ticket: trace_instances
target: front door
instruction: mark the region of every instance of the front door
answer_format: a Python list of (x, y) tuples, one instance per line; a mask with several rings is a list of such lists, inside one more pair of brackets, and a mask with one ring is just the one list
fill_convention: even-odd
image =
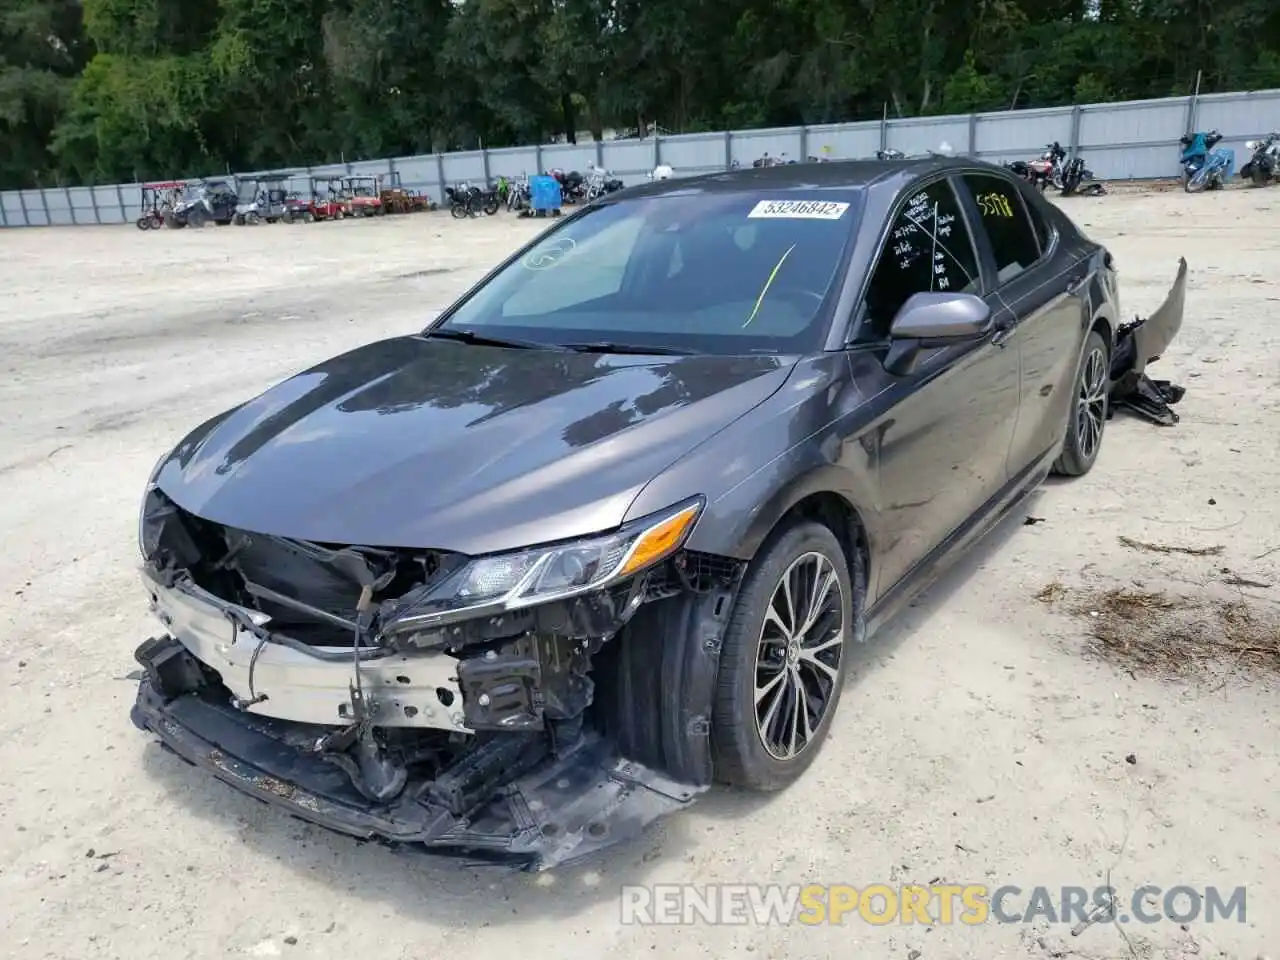
[[(875, 595), (880, 598), (1001, 489), (1007, 481), (1006, 460), (1017, 416), (1019, 363), (1017, 349), (1005, 342), (1006, 332), (997, 329), (984, 340), (930, 350), (910, 375), (894, 377), (875, 402), (882, 408), (862, 443), (875, 446), (879, 499), (879, 540)], [(898, 210), (872, 275), (862, 309), (853, 367), (883, 359), (882, 348), (895, 314), (908, 297), (917, 292), (947, 291), (985, 294), (979, 263), (965, 214), (949, 181), (941, 178), (913, 193)]]

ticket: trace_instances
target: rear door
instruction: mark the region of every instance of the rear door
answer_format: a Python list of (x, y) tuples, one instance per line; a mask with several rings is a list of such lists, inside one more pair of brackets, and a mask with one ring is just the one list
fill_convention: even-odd
[(1063, 249), (1055, 229), (1026, 201), (1016, 183), (998, 174), (973, 171), (958, 176), (975, 214), (975, 234), (994, 280), (992, 293), (1002, 307), (1001, 320), (1014, 325), (1008, 341), (1020, 358), (1018, 417), (1008, 450), (1008, 474), (1014, 478), (1034, 464), (1063, 437), (1071, 408), (1075, 374), (1090, 313), (1088, 302), (1088, 260), (1079, 251)]
[[(892, 377), (874, 402), (883, 410), (858, 441), (876, 449), (880, 533), (876, 594), (882, 597), (1005, 486), (1007, 455), (1017, 414), (1018, 380), (1017, 351), (1003, 343), (1003, 334), (995, 328), (986, 339), (929, 350), (910, 374)], [(890, 324), (903, 303), (914, 293), (950, 291), (984, 295), (984, 281), (971, 233), (970, 221), (950, 180), (942, 177), (912, 188), (896, 207), (863, 296), (853, 349), (866, 363), (869, 353), (883, 361)]]

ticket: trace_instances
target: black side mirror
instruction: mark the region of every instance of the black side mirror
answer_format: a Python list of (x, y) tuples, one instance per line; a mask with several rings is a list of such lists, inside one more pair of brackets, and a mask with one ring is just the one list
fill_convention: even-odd
[(895, 316), (889, 332), (890, 348), (885, 360), (886, 369), (897, 376), (912, 372), (921, 351), (928, 348), (981, 339), (991, 330), (992, 318), (990, 308), (982, 298), (966, 293), (916, 293), (906, 301)]

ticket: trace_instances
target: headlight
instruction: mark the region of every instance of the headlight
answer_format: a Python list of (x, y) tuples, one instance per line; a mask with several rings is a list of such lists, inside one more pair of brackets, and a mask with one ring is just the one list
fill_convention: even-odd
[(476, 557), (440, 583), (407, 602), (404, 609), (393, 614), (383, 626), (386, 633), (398, 634), (431, 628), (441, 623), (497, 614), (592, 592), (641, 573), (675, 553), (684, 543), (703, 507), (700, 498), (626, 526), (611, 534), (511, 553)]

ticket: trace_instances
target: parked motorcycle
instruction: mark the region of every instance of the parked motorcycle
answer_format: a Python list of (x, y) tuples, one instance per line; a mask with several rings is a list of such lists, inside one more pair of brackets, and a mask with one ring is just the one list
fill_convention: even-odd
[(506, 208), (510, 212), (518, 213), (530, 207), (531, 203), (531, 191), (527, 174), (518, 178), (514, 178), (509, 181), (505, 199)]
[(1180, 159), (1183, 170), (1182, 180), (1185, 191), (1189, 193), (1221, 188), (1231, 176), (1235, 159), (1234, 151), (1229, 149), (1213, 149), (1224, 137), (1216, 129), (1205, 132), (1188, 133), (1179, 139), (1183, 148)]
[(1240, 175), (1242, 179), (1250, 180), (1255, 186), (1265, 186), (1274, 179), (1280, 178), (1280, 133), (1274, 132), (1261, 139), (1248, 141), (1245, 146), (1251, 153), (1251, 158), (1240, 168)]
[(904, 152), (893, 148), (885, 148), (876, 151), (876, 159), (881, 160), (898, 160), (905, 159), (906, 156)]
[(593, 167), (585, 180), (584, 201), (590, 202), (600, 197), (623, 189), (625, 185), (620, 179), (610, 176), (609, 172), (603, 168)]
[(766, 151), (763, 155), (752, 162), (752, 168), (764, 168), (797, 163), (796, 161), (787, 159), (785, 152), (776, 157), (770, 156)]
[(547, 171), (546, 175), (553, 176), (561, 185), (562, 202), (568, 204), (577, 203), (584, 200), (586, 193), (586, 179), (580, 171), (571, 171), (567, 172), (562, 169), (556, 168)]
[(1028, 161), (1015, 161), (1007, 162), (1003, 165), (1016, 175), (1026, 180), (1042, 192), (1052, 186), (1062, 191), (1064, 181), (1063, 177), (1066, 152), (1059, 142), (1055, 141), (1046, 145), (1045, 151), (1038, 158)]
[(465, 182), (455, 187), (448, 187), (445, 192), (452, 217), (458, 219), (477, 216), (481, 214), (492, 215), (498, 211), (500, 203), (496, 189), (483, 189)]
[(1095, 180), (1093, 172), (1085, 167), (1083, 159), (1078, 156), (1074, 156), (1065, 165), (1062, 171), (1060, 192), (1062, 196), (1103, 196), (1106, 192), (1102, 184)]

